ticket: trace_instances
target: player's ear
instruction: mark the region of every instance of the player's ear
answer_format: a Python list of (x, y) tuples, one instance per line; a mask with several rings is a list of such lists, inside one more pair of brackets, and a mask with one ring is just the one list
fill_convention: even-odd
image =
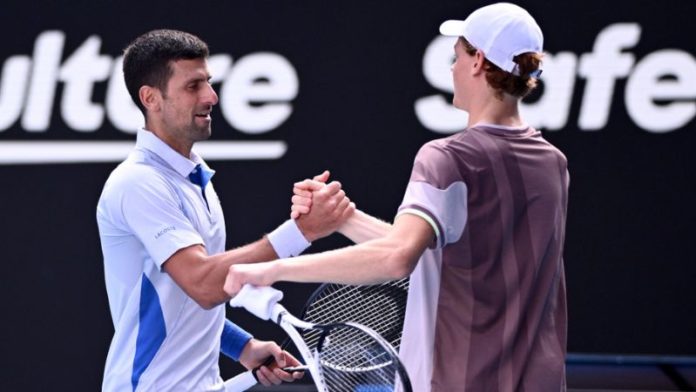
[(472, 65), (472, 73), (474, 74), (478, 74), (484, 71), (485, 61), (485, 57), (482, 51), (478, 50), (477, 50), (475, 54), (474, 53), (475, 60)]
[(148, 112), (156, 112), (161, 110), (162, 95), (159, 89), (148, 85), (142, 85), (139, 90), (139, 98), (141, 102)]

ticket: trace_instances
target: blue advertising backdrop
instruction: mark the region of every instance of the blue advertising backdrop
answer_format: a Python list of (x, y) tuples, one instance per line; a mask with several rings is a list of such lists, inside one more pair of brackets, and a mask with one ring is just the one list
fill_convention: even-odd
[[(230, 248), (255, 240), (288, 216), (292, 182), (329, 169), (361, 209), (390, 221), (401, 200), (416, 151), (424, 142), (464, 128), (466, 115), (451, 108), (450, 62), (452, 41), (437, 36), (437, 27), (448, 18), (461, 18), (487, 2), (479, 1), (239, 1), (11, 1), (0, 11), (0, 31), (5, 38), (0, 48), (0, 164), (3, 266), (0, 288), (2, 299), (0, 390), (97, 390), (112, 330), (104, 282), (94, 209), (106, 177), (127, 152), (142, 121), (125, 93), (120, 72), (120, 52), (136, 35), (164, 26), (194, 32), (211, 45), (210, 65), (220, 102), (213, 112), (213, 139), (199, 149), (217, 171), (214, 181), (226, 214)], [(693, 239), (696, 210), (692, 171), (695, 166), (696, 66), (693, 41), (696, 1), (556, 1), (531, 0), (518, 2), (531, 11), (545, 31), (546, 60), (541, 88), (524, 103), (525, 118), (567, 155), (572, 176), (565, 256), (569, 306), (569, 352), (696, 356), (696, 318), (693, 311), (696, 252)], [(230, 308), (227, 314), (263, 338), (283, 339), (278, 328)], [(282, 284), (290, 310), (298, 310), (315, 285)], [(312, 246), (312, 252), (349, 244), (337, 234)], [(225, 378), (240, 369), (230, 361), (221, 361)]]

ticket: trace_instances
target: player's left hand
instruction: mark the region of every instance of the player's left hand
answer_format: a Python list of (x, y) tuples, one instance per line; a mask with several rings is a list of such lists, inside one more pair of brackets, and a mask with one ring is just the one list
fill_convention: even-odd
[[(254, 369), (260, 367), (256, 373), (259, 382), (265, 386), (277, 385), (283, 382), (292, 382), (303, 377), (304, 372), (295, 372), (289, 373), (282, 370), (283, 367), (302, 365), (301, 363), (289, 353), (283, 350), (274, 342), (251, 339), (245, 346), (240, 356), (240, 363), (248, 369)], [(262, 364), (270, 357), (274, 357), (274, 362), (268, 366)]]
[(223, 289), (230, 297), (234, 297), (241, 289), (246, 284), (250, 284), (256, 286), (271, 286), (275, 281), (273, 272), (274, 262), (262, 262), (264, 263), (240, 264), (234, 264), (229, 267)]

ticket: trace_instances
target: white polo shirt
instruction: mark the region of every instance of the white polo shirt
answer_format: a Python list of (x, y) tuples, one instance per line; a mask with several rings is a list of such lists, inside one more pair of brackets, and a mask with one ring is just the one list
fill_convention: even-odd
[(201, 158), (194, 153), (189, 160), (176, 152), (149, 131), (139, 130), (135, 150), (111, 174), (104, 187), (97, 209), (97, 218), (103, 254), (106, 285), (115, 333), (108, 353), (102, 389), (106, 391), (197, 391), (222, 390), (218, 364), (220, 341), (225, 315), (224, 306), (218, 306), (211, 310), (205, 310), (189, 297), (161, 268), (163, 263), (178, 250), (196, 244), (204, 244), (209, 255), (225, 251), (226, 230), (221, 207), (211, 182), (204, 188), (209, 208), (198, 186), (189, 181), (188, 176), (198, 163), (205, 171), (212, 172)]

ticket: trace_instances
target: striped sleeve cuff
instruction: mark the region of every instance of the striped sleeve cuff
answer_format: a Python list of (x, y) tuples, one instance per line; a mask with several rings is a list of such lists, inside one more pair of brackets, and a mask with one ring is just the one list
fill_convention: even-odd
[(296, 256), (300, 254), (311, 245), (311, 242), (307, 241), (297, 225), (294, 219), (289, 219), (268, 235), (267, 237), (279, 258), (286, 258)]
[(432, 228), (435, 234), (435, 238), (433, 243), (428, 247), (432, 249), (442, 245), (443, 238), (441, 234), (441, 231), (437, 223), (431, 216), (424, 212), (416, 208), (405, 208), (400, 210), (399, 210), (395, 218), (401, 215), (405, 214), (409, 214), (417, 216), (421, 218), (427, 222)]
[(225, 323), (221, 337), (221, 352), (226, 356), (238, 361), (244, 347), (253, 336), (229, 320), (225, 320)]
[(436, 237), (439, 239), (441, 236), (440, 230), (437, 224), (431, 217), (431, 216), (422, 211), (415, 208), (405, 208), (397, 212), (397, 216), (404, 214), (410, 214), (418, 216), (425, 220), (432, 227)]

